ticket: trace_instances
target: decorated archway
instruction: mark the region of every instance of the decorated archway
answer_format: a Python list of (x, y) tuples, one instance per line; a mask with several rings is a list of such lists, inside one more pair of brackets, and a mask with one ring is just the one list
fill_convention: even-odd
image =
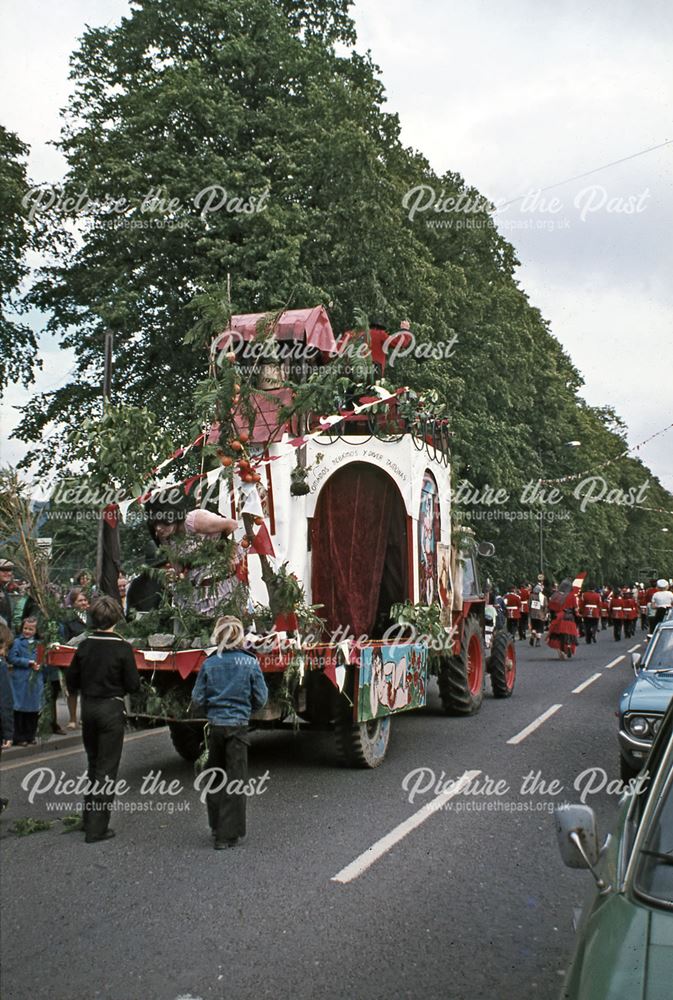
[(319, 614), (326, 619), (329, 632), (348, 625), (352, 635), (379, 638), (390, 623), (390, 608), (393, 603), (406, 600), (408, 595), (408, 521), (402, 498), (394, 481), (380, 469), (365, 462), (351, 463), (334, 473), (325, 484), (318, 499), (311, 529), (312, 569), (312, 602), (324, 605)]

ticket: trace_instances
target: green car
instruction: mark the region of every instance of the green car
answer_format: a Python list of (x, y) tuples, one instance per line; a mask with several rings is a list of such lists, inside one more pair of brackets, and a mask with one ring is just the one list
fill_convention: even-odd
[(585, 805), (563, 806), (556, 811), (557, 834), (563, 860), (569, 867), (590, 869), (596, 881), (596, 891), (586, 905), (578, 931), (578, 941), (561, 995), (562, 1000), (671, 1000), (673, 996), (673, 702), (665, 715), (643, 772), (633, 782), (622, 800), (616, 828), (599, 850), (595, 817), (592, 809)]

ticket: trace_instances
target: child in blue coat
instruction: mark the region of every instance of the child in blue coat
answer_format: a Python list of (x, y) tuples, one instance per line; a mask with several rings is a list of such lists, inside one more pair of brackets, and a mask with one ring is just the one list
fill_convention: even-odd
[(43, 702), (44, 679), (37, 660), (37, 643), (35, 638), (37, 626), (36, 618), (27, 617), (23, 622), (21, 635), (15, 639), (10, 649), (8, 659), (13, 672), (11, 676), (14, 702), (14, 746), (24, 746), (37, 743), (36, 738), (39, 714)]
[(198, 712), (205, 712), (208, 722), (208, 768), (220, 769), (222, 773), (217, 789), (207, 794), (207, 812), (216, 850), (234, 847), (246, 833), (246, 796), (244, 790), (248, 774), (248, 725), (251, 714), (267, 702), (268, 690), (256, 657), (243, 649), (245, 637), (242, 623), (231, 615), (217, 619), (212, 639), (218, 653), (208, 657), (199, 671), (192, 693), (192, 702)]

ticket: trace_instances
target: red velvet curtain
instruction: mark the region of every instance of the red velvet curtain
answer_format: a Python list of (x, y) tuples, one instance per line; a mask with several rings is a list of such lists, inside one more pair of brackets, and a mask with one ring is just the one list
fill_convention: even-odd
[(326, 619), (330, 633), (340, 626), (348, 626), (355, 636), (374, 634), (384, 572), (398, 578), (403, 593), (398, 596), (401, 601), (406, 595), (406, 526), (405, 512), (396, 487), (387, 475), (375, 467), (362, 463), (354, 463), (335, 473), (326, 484), (320, 496), (312, 526), (312, 602), (325, 605), (317, 614)]

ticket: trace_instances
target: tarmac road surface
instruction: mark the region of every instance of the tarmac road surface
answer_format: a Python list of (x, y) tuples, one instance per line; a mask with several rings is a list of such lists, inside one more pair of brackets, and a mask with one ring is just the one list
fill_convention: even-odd
[[(71, 812), (79, 797), (38, 792), (32, 805), (22, 782), (39, 767), (71, 779), (83, 773), (85, 757), (76, 744), (45, 752), (5, 754), (1, 765), (3, 792), (11, 801), (0, 822), (2, 1000), (178, 1000), (290, 998), (413, 998), (469, 1000), (556, 997), (573, 944), (572, 915), (592, 886), (590, 873), (563, 868), (555, 839), (552, 810), (557, 801), (578, 801), (592, 767), (594, 787), (619, 777), (615, 711), (619, 693), (632, 677), (629, 652), (643, 637), (617, 643), (606, 630), (594, 646), (579, 645), (576, 660), (561, 663), (552, 651), (518, 642), (518, 682), (513, 699), (496, 702), (488, 692), (478, 716), (454, 719), (442, 715), (433, 682), (428, 709), (395, 718), (387, 760), (373, 772), (339, 768), (330, 733), (258, 732), (251, 738), (250, 773), (262, 781), (263, 793), (248, 800), (248, 838), (236, 849), (214, 852), (190, 765), (175, 755), (166, 729), (147, 730), (127, 737), (120, 775), (130, 786), (113, 818), (114, 841), (85, 846), (81, 832), (66, 833), (55, 809)], [(606, 833), (619, 799), (604, 789), (584, 796), (597, 811), (601, 835)], [(50, 830), (19, 838), (11, 828), (26, 817), (55, 820)], [(150, 770), (181, 787), (151, 795), (140, 792)], [(462, 777), (463, 794), (445, 783)], [(546, 787), (529, 788), (537, 771)]]

